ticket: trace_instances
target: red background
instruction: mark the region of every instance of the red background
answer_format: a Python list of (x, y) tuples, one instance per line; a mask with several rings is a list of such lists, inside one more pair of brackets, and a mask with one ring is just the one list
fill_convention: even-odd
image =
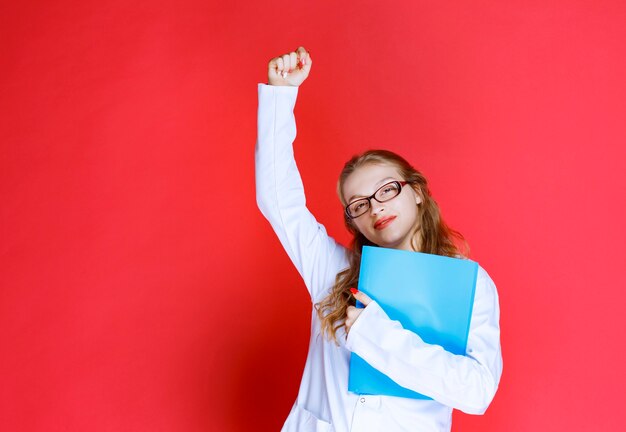
[(301, 89), (296, 111), (299, 131), (296, 152), (312, 210), (333, 236), (347, 242), (334, 189), (341, 164), (353, 154), (374, 146), (399, 151), (425, 173), (449, 223), (467, 236), (474, 255), (495, 280), (500, 292), (504, 374), (494, 402), (483, 418), (455, 413), (456, 431), (559, 431), (624, 430), (624, 295), (626, 91), (626, 7), (622, 1), (516, 1), (290, 2), (124, 1), (4, 2), (0, 13), (1, 149), (0, 431), (274, 431), (280, 428), (295, 398), (307, 349), (310, 305), (302, 283), (255, 204), (253, 154), (256, 125), (256, 83), (266, 81), (267, 60), (303, 44), (312, 51), (313, 73)]

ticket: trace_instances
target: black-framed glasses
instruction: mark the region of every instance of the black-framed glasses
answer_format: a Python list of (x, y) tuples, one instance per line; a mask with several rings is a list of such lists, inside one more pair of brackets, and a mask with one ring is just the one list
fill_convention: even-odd
[(383, 185), (373, 194), (371, 196), (358, 199), (352, 202), (345, 207), (345, 213), (349, 219), (354, 219), (366, 213), (371, 208), (371, 200), (374, 199), (378, 202), (381, 203), (388, 201), (396, 197), (400, 194), (402, 187), (408, 183), (407, 181), (393, 181)]

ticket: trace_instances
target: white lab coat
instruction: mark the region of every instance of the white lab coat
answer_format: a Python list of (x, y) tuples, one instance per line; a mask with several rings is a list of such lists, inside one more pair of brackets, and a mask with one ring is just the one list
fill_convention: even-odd
[[(339, 346), (322, 336), (320, 322), (313, 307), (311, 313), (311, 329), (309, 350), (298, 395), (282, 430), (286, 432), (329, 431), (343, 432), (378, 431), (392, 432), (409, 431), (450, 431), (452, 408), (473, 414), (483, 414), (497, 390), (502, 368), (499, 334), (499, 308), (496, 287), (484, 269), (479, 268), (474, 304), (465, 356), (454, 355), (435, 345), (425, 344), (418, 335), (402, 328), (398, 322), (390, 320), (377, 303), (373, 302), (366, 307), (352, 327), (346, 340), (344, 331), (338, 333)], [(303, 185), (294, 158), (292, 144), (296, 135), (295, 119), (293, 113), (298, 87), (259, 85), (258, 134), (255, 153), (257, 202), (262, 213), (269, 221), (290, 258), (302, 277), (314, 304), (326, 296), (333, 284), (337, 273), (348, 266), (346, 250), (332, 239), (306, 208)], [(348, 392), (349, 357), (351, 350), (403, 386), (431, 397), (432, 401), (383, 396), (362, 396)]]

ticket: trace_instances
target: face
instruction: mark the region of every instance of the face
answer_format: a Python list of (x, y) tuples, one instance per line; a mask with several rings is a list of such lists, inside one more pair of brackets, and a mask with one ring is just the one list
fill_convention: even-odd
[[(399, 195), (389, 201), (381, 203), (371, 198), (371, 208), (364, 214), (352, 220), (352, 224), (370, 241), (378, 246), (406, 250), (414, 250), (411, 246), (411, 239), (415, 231), (419, 226), (419, 208), (417, 204), (421, 203), (421, 198), (410, 185), (406, 184)], [(357, 199), (371, 196), (383, 185), (392, 181), (400, 181), (404, 180), (394, 166), (380, 164), (369, 164), (359, 168), (349, 175), (342, 187), (342, 192), (344, 199), (348, 204)]]

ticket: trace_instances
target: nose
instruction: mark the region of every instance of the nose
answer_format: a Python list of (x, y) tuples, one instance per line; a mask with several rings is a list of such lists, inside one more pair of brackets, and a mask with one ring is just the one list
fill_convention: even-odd
[(379, 202), (374, 199), (370, 200), (370, 214), (375, 215), (379, 213), (384, 211), (384, 203)]

